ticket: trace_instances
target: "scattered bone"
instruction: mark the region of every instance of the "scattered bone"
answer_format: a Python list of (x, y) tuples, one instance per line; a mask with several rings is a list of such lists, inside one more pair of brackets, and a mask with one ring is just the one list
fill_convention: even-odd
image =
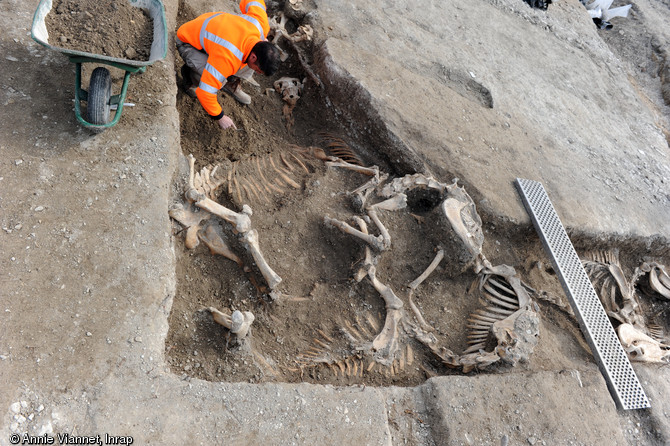
[(285, 25), (287, 21), (287, 17), (283, 13), (279, 13), (278, 15), (269, 18), (269, 26), (272, 32), (272, 36), (268, 36), (268, 41), (272, 43), (279, 49), (280, 53), (280, 58), (282, 62), (288, 59), (288, 55), (281, 47), (278, 43), (281, 38), (289, 35), (285, 28)]
[(242, 312), (238, 310), (234, 311), (231, 315), (225, 314), (213, 307), (209, 307), (208, 309), (211, 313), (215, 322), (229, 329), (231, 333), (235, 334), (238, 339), (243, 339), (249, 334), (251, 325), (255, 319), (254, 315), (249, 311)]
[[(289, 34), (285, 27), (288, 19), (284, 13), (281, 12), (275, 16), (269, 18), (269, 25), (273, 33), (273, 34), (268, 40), (277, 45), (278, 41), (282, 37), (293, 43), (312, 40), (314, 31), (310, 25), (300, 25), (295, 33)], [(291, 0), (292, 5), (294, 1), (303, 1), (301, 0)]]
[[(506, 265), (492, 266), (482, 253), (483, 239), (482, 224), (473, 201), (463, 188), (454, 183), (449, 185), (420, 174), (410, 175), (392, 181), (382, 187), (378, 169), (368, 168), (364, 173), (372, 175), (373, 179), (354, 191), (360, 210), (364, 210), (380, 231), (382, 236), (374, 237), (368, 233), (367, 226), (361, 218), (355, 220), (361, 229), (357, 230), (347, 223), (328, 217), (323, 218), (326, 223), (366, 242), (363, 264), (354, 275), (357, 281), (363, 279), (365, 270), (369, 280), (385, 301), (386, 307), (385, 325), (366, 349), (375, 361), (390, 367), (390, 372), (393, 376), (406, 363), (403, 345), (408, 345), (404, 336), (412, 337), (426, 346), (449, 367), (462, 367), (464, 371), (485, 367), (504, 358), (505, 362), (515, 365), (522, 360), (526, 360), (537, 342), (538, 330), (537, 316), (531, 309), (531, 299), (526, 288), (516, 276), (514, 269)], [(376, 275), (377, 257), (390, 250), (391, 238), (377, 213), (379, 209), (390, 211), (402, 209), (406, 204), (406, 192), (415, 188), (430, 189), (438, 192), (442, 198), (441, 210), (471, 257), (475, 272), (480, 274), (480, 290), (483, 296), (484, 307), (472, 316), (469, 323), (469, 348), (462, 357), (447, 349), (436, 346), (437, 340), (412, 299), (414, 291), (438, 265), (445, 252), (440, 251), (425, 273), (409, 285), (408, 302), (419, 322), (418, 326), (412, 323), (405, 313), (402, 301), (389, 286), (380, 281)], [(498, 348), (490, 353), (483, 350), (494, 325)], [(350, 163), (340, 161), (327, 163), (331, 166), (343, 167), (355, 171), (362, 172)], [(387, 200), (370, 204), (374, 192)], [(528, 327), (522, 334), (516, 325)], [(358, 336), (351, 337), (360, 344)], [(374, 255), (370, 247), (375, 248)]]
[(305, 71), (320, 89), (324, 87), (320, 79), (307, 62), (304, 53), (297, 43), (305, 41), (311, 41), (313, 37), (313, 29), (308, 25), (301, 25), (295, 33), (289, 34), (285, 28), (287, 18), (282, 12), (277, 15), (269, 18), (269, 25), (272, 31), (272, 35), (267, 39), (276, 45), (280, 52), (280, 57), (283, 62), (288, 58), (288, 54), (278, 45), (280, 38), (285, 37), (288, 43), (296, 54), (301, 65)]
[(289, 0), (289, 2), (292, 8), (296, 9), (300, 9), (302, 6), (303, 0)]

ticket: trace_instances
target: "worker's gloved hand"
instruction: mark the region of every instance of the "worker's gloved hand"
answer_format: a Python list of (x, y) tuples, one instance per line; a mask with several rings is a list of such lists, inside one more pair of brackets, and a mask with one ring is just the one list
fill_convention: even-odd
[(236, 125), (234, 123), (231, 118), (225, 115), (224, 115), (217, 121), (219, 126), (224, 130), (230, 128), (237, 129)]

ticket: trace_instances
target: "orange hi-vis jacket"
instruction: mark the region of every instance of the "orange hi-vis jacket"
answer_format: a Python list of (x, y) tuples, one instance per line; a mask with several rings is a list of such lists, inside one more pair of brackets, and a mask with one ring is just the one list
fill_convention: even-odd
[(220, 12), (206, 13), (193, 20), (182, 25), (177, 31), (177, 36), (182, 42), (187, 43), (199, 50), (204, 50), (208, 56), (207, 63), (196, 92), (198, 99), (207, 113), (217, 120), (223, 116), (223, 111), (217, 100), (217, 93), (222, 87), (228, 77), (238, 72), (242, 68), (254, 45), (260, 41), (265, 40), (270, 29), (264, 0), (241, 0), (239, 4), (241, 14), (232, 14)]

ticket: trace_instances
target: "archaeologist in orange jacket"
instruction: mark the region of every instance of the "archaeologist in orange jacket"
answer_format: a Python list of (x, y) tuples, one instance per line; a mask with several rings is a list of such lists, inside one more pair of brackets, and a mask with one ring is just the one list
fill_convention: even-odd
[(265, 39), (270, 30), (264, 0), (241, 0), (239, 4), (241, 14), (232, 14), (220, 12), (207, 13), (182, 25), (177, 31), (176, 46), (185, 64), (182, 68), (184, 87), (189, 96), (197, 97), (206, 112), (224, 129), (236, 126), (230, 117), (225, 115), (217, 99), (217, 92), (222, 88), (242, 104), (249, 104), (252, 100), (240, 87), (240, 79), (250, 79), (254, 72), (269, 76), (277, 72), (280, 60), (279, 50)]

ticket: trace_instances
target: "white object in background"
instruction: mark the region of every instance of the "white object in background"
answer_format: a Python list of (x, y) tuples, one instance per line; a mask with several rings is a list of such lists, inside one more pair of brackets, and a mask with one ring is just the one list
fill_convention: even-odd
[(632, 5), (628, 5), (611, 9), (610, 10), (613, 0), (594, 0), (594, 1), (586, 5), (585, 6), (592, 18), (600, 18), (604, 21), (608, 21), (614, 17), (627, 17), (628, 12)]
[(603, 20), (608, 21), (614, 17), (627, 17), (629, 11), (632, 5), (629, 5), (624, 6), (605, 10), (602, 17)]

